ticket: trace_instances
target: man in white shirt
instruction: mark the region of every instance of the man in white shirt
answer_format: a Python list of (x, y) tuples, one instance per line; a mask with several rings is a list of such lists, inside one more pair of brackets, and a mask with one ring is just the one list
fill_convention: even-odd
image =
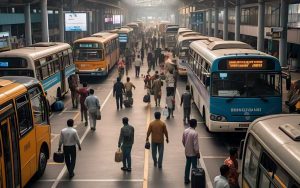
[(223, 165), (220, 167), (220, 171), (221, 175), (216, 176), (214, 179), (214, 188), (230, 188), (230, 185), (229, 185), (227, 177), (228, 177), (230, 169), (229, 168), (227, 165)]
[(92, 131), (94, 131), (96, 130), (96, 126), (97, 110), (101, 109), (100, 108), (100, 103), (98, 97), (94, 95), (94, 90), (92, 89), (90, 89), (89, 93), (90, 95), (86, 98), (84, 103), (89, 113), (90, 126)]
[(134, 62), (135, 67), (136, 77), (139, 77), (140, 71), (140, 67), (142, 63), (142, 61), (139, 54), (138, 56), (137, 54), (137, 57)]
[(61, 151), (61, 147), (63, 144), (63, 149), (65, 158), (65, 162), (69, 173), (69, 178), (72, 178), (74, 175), (74, 171), (76, 160), (76, 143), (78, 146), (79, 150), (81, 150), (81, 147), (78, 134), (77, 133), (76, 129), (73, 128), (74, 122), (74, 120), (73, 119), (69, 119), (67, 122), (68, 127), (63, 129), (61, 132), (60, 137), (58, 151)]
[(195, 129), (197, 125), (197, 121), (196, 119), (192, 119), (188, 122), (190, 123), (190, 127), (185, 130), (183, 134), (182, 141), (183, 144), (185, 148), (186, 161), (185, 172), (184, 182), (185, 184), (189, 184), (190, 182), (189, 175), (190, 177), (191, 163), (193, 168), (197, 168), (197, 161), (200, 157), (198, 139), (198, 134), (195, 130)]

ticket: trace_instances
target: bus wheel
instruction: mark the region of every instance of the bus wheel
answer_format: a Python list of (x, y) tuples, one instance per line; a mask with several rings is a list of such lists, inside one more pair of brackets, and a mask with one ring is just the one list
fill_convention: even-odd
[(44, 149), (42, 148), (39, 154), (38, 169), (36, 175), (38, 178), (42, 176), (43, 175), (46, 168), (47, 162), (47, 155)]

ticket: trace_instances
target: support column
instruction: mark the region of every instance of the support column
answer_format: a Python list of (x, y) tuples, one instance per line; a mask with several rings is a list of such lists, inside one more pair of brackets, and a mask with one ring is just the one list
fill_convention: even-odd
[(212, 9), (209, 9), (208, 12), (208, 36), (212, 36)]
[(47, 1), (48, 0), (41, 0), (41, 15), (42, 21), (41, 19), (42, 33), (42, 42), (49, 42), (49, 35), (48, 18)]
[(98, 17), (99, 13), (98, 9), (96, 9), (95, 12), (95, 31), (94, 29), (95, 33), (96, 33), (100, 31), (99, 28), (99, 15)]
[(89, 22), (88, 25), (88, 31), (89, 35), (92, 35), (93, 34), (92, 27), (93, 16), (92, 11), (89, 11), (88, 14), (89, 15), (88, 22)]
[(259, 0), (258, 5), (259, 3), (258, 12), (258, 29), (257, 46), (257, 50), (262, 51), (264, 51), (264, 39), (265, 25), (264, 20), (265, 22), (265, 4), (264, 0)]
[(218, 21), (219, 23), (218, 15), (219, 11), (217, 5), (216, 4), (214, 10), (215, 10), (214, 25), (214, 37), (218, 37), (218, 23), (219, 25)]
[(25, 5), (25, 11), (24, 9), (25, 17), (25, 42), (26, 46), (28, 46), (32, 45), (32, 36), (31, 21), (30, 5), (30, 3), (29, 3)]
[(240, 41), (240, 31), (241, 17), (241, 13), (240, 0), (236, 0), (235, 15), (235, 39), (236, 41)]
[(223, 25), (223, 40), (228, 40), (228, 4), (227, 0), (224, 0), (224, 10)]
[(281, 66), (285, 67), (286, 65), (287, 67), (287, 31), (288, 13), (288, 2), (285, 0), (281, 0), (280, 15), (280, 27), (283, 29), (281, 33), (281, 36), (279, 44), (279, 59)]
[(206, 21), (207, 23), (206, 15), (206, 11), (204, 11), (203, 14), (203, 19), (202, 32), (203, 35), (207, 35), (207, 26)]
[(61, 2), (61, 4), (59, 8), (59, 32), (60, 42), (64, 42), (65, 40), (65, 34), (64, 21), (64, 17), (63, 6), (63, 2)]
[(98, 18), (99, 23), (99, 31), (105, 30), (104, 29), (104, 9), (102, 8), (99, 9), (99, 15), (98, 13), (99, 19)]

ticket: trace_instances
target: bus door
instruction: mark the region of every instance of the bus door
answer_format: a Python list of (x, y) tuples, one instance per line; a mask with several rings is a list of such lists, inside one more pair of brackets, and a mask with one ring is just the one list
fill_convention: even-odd
[(64, 92), (65, 94), (66, 89), (65, 74), (65, 63), (64, 58), (62, 53), (57, 54), (59, 55), (60, 72), (61, 88), (61, 96)]
[[(20, 166), (19, 153), (18, 151), (19, 147), (18, 143), (19, 143), (16, 125), (14, 114), (12, 113), (9, 115), (4, 115), (8, 112), (7, 111), (1, 114), (1, 116), (5, 118), (1, 118), (0, 134), (1, 142), (0, 151), (0, 166), (2, 167), (0, 173), (1, 173), (0, 178), (0, 187), (7, 187), (20, 188), (21, 181), (20, 180)], [(12, 104), (11, 106), (11, 111), (12, 109)]]

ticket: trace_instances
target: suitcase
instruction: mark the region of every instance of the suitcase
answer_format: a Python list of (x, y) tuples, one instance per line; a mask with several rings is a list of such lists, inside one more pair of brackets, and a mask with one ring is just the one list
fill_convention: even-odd
[(149, 103), (150, 101), (150, 95), (148, 94), (144, 96), (143, 99), (144, 104), (145, 103)]
[(126, 99), (126, 100), (123, 101), (124, 106), (127, 108), (131, 107), (131, 105), (130, 101)]
[(64, 163), (64, 153), (60, 152), (54, 152), (53, 157), (54, 162), (59, 163)]
[(192, 168), (191, 177), (191, 188), (205, 188), (206, 186), (205, 172), (203, 168), (194, 168), (193, 170)]

